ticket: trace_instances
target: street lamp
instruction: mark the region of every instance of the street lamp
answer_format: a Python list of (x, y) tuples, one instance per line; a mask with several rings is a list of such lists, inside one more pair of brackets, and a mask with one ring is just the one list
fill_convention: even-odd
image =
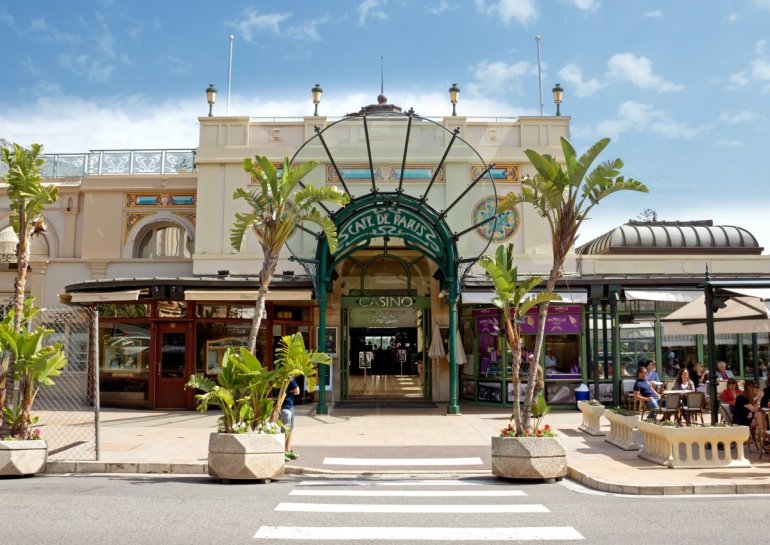
[(453, 83), (449, 89), (450, 101), (453, 107), (452, 116), (456, 116), (456, 105), (458, 101), (460, 90), (456, 83)]
[(554, 103), (556, 104), (557, 108), (556, 112), (556, 116), (560, 116), (560, 104), (562, 103), (563, 93), (563, 89), (558, 82), (552, 90)]
[(213, 106), (216, 100), (217, 90), (212, 82), (206, 90), (206, 95), (209, 106), (209, 111), (208, 116), (211, 117), (213, 116)]
[(311, 90), (312, 96), (312, 101), (315, 107), (314, 116), (318, 116), (318, 104), (320, 103), (323, 90), (320, 86), (317, 82)]

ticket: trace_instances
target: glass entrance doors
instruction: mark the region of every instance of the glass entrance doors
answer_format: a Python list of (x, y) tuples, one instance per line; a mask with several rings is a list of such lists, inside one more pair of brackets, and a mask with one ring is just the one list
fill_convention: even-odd
[(422, 365), (423, 359), (422, 342), (418, 342), (418, 327), (382, 328), (367, 328), (357, 327), (349, 329), (349, 341), (348, 398), (355, 398), (422, 399), (423, 395), (422, 379), (423, 375)]
[(185, 384), (191, 371), (186, 364), (186, 356), (188, 352), (188, 344), (190, 336), (188, 332), (188, 324), (183, 322), (158, 325), (158, 360), (155, 393), (155, 408), (182, 409), (188, 408), (188, 393), (185, 389)]

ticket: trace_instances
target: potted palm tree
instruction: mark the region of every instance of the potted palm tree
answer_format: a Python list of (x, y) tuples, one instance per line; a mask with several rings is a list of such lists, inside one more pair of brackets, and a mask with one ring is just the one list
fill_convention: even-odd
[(208, 474), (220, 480), (253, 480), (268, 481), (284, 474), (284, 434), (292, 430), (284, 430), (278, 415), (292, 377), (304, 376), (309, 389), (314, 389), (318, 365), (329, 365), (330, 357), (326, 354), (306, 349), (302, 333), (282, 337), (275, 358), (275, 369), (267, 368), (244, 346), (238, 352), (228, 349), (222, 359), (220, 372), (216, 382), (204, 375), (192, 375), (186, 386), (202, 391), (196, 395), (198, 411), (206, 412), (211, 404), (223, 410), (218, 423), (218, 430), (209, 436)]
[[(9, 435), (0, 437), (0, 475), (32, 475), (44, 471), (47, 459), (47, 443), (41, 438), (40, 430), (33, 427), (39, 420), (32, 413), (33, 404), (41, 386), (53, 385), (53, 378), (59, 376), (67, 361), (60, 343), (47, 344), (47, 338), (55, 331), (41, 327), (31, 327), (30, 322), (39, 309), (34, 306), (34, 298), (27, 298), (24, 302), (20, 320), (16, 315), (15, 309), (8, 313), (0, 323), (0, 351), (6, 357), (10, 357), (10, 371), (18, 388), (7, 401), (2, 410), (4, 423), (10, 430)], [(18, 321), (20, 326), (18, 331), (14, 324)]]
[(278, 171), (270, 160), (265, 156), (256, 155), (254, 159), (248, 158), (244, 160), (243, 167), (256, 187), (252, 192), (241, 188), (237, 189), (232, 197), (236, 200), (243, 199), (251, 209), (245, 213), (236, 213), (229, 240), (234, 250), (241, 251), (249, 231), (254, 233), (263, 252), (262, 264), (259, 276), (260, 282), (248, 345), (249, 352), (255, 353), (258, 332), (265, 306), (266, 295), (279, 262), (280, 253), (289, 238), (302, 223), (309, 222), (318, 225), (327, 239), (330, 251), (334, 254), (337, 244), (337, 234), (334, 222), (318, 210), (317, 206), (327, 204), (345, 205), (350, 198), (335, 187), (329, 186), (317, 187), (311, 184), (302, 184), (302, 179), (318, 165), (314, 160), (291, 167), (289, 157), (284, 158), (282, 169)]
[[(501, 309), (506, 339), (511, 352), (511, 379), (513, 391), (513, 410), (509, 425), (501, 430), (499, 436), (492, 436), (492, 471), (495, 476), (522, 479), (554, 479), (563, 477), (567, 472), (566, 452), (549, 426), (540, 427), (541, 420), (549, 410), (542, 392), (537, 398), (534, 404), (530, 401), (525, 403), (523, 412), (520, 405), (521, 399), (520, 377), (521, 363), (521, 319), (529, 309), (547, 300), (558, 299), (558, 295), (543, 293), (534, 294), (530, 291), (543, 281), (541, 277), (519, 279), (517, 267), (513, 266), (513, 244), (497, 247), (495, 257), (483, 256), (478, 263), (492, 279), (496, 296), (492, 302)], [(524, 426), (524, 414), (528, 419), (533, 413), (537, 419), (534, 428)], [(536, 369), (530, 369), (530, 377), (537, 376)], [(539, 364), (533, 361), (533, 367)]]
[[(583, 155), (579, 156), (570, 142), (562, 136), (561, 145), (564, 157), (563, 161), (549, 154), (543, 155), (532, 149), (523, 151), (537, 172), (533, 177), (522, 178), (520, 193), (511, 192), (502, 199), (497, 208), (498, 215), (511, 210), (523, 203), (533, 207), (541, 218), (546, 219), (551, 232), (552, 254), (552, 265), (543, 293), (553, 294), (558, 280), (562, 277), (564, 263), (578, 236), (579, 229), (591, 210), (606, 197), (616, 192), (628, 190), (648, 193), (648, 188), (639, 181), (621, 176), (622, 160), (616, 159), (602, 163), (589, 172), (592, 164), (609, 143), (609, 138), (601, 139), (590, 147)], [(535, 354), (541, 354), (544, 339), (547, 313), (551, 298), (545, 298), (539, 305), (539, 320), (534, 349)], [(535, 385), (535, 369), (531, 367), (524, 403), (529, 404), (533, 398)], [(524, 412), (522, 427), (529, 428), (529, 413)]]

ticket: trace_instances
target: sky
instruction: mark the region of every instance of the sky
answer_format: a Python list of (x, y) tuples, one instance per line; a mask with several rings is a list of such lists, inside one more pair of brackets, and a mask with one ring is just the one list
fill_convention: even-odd
[[(603, 136), (613, 140), (600, 159), (622, 158), (624, 174), (648, 185), (650, 194), (616, 194), (599, 204), (580, 231), (579, 245), (652, 209), (666, 221), (713, 220), (715, 225), (734, 225), (748, 229), (770, 254), (770, 193), (765, 142), (770, 141), (770, 0), (425, 0), (229, 1), (220, 3), (174, 0), (0, 1), (0, 50), (5, 51), (0, 102), (0, 138), (21, 144), (42, 143), (46, 153), (83, 152), (94, 149), (196, 148), (199, 117), (208, 113), (204, 89), (213, 82), (219, 91), (214, 114), (226, 114), (229, 36), (234, 35), (229, 115), (284, 117), (312, 115), (310, 89), (319, 82), (324, 91), (318, 113), (335, 118), (374, 102), (380, 90), (382, 57), (385, 90), (390, 102), (428, 117), (451, 114), (447, 89), (455, 82), (461, 90), (457, 113), (470, 118), (540, 115), (540, 81), (546, 116), (556, 113), (550, 89), (558, 82), (565, 89), (561, 113), (571, 118), (571, 141), (580, 153)], [(540, 79), (536, 36), (540, 36)]]

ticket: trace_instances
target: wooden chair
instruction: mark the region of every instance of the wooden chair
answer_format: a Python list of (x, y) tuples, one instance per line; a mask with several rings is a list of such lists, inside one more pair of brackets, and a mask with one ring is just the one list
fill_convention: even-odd
[(719, 403), (719, 413), (721, 417), (722, 423), (731, 426), (733, 425), (732, 416), (732, 411), (730, 405), (726, 403)]
[(664, 395), (665, 405), (659, 410), (662, 414), (662, 419), (666, 420), (669, 416), (673, 416), (676, 422), (680, 422), (682, 412), (681, 409), (683, 394), (679, 393), (670, 393)]
[(682, 410), (684, 414), (688, 426), (695, 419), (699, 418), (702, 425), (704, 424), (703, 411), (705, 396), (702, 392), (691, 392), (686, 395), (686, 405)]
[(763, 455), (767, 453), (770, 458), (770, 411), (762, 411), (762, 425), (758, 431), (759, 445), (759, 459), (761, 460)]
[(626, 379), (622, 381), (622, 385), (623, 399), (624, 408), (637, 412), (637, 398), (633, 389), (635, 381)]

